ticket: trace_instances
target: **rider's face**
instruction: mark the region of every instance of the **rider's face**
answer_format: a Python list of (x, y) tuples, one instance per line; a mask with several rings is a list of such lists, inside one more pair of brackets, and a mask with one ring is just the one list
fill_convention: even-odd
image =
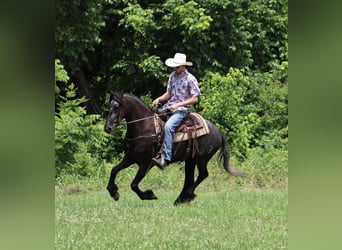
[(184, 65), (182, 66), (174, 67), (174, 72), (175, 70), (176, 74), (180, 74), (181, 73), (185, 70), (185, 66)]

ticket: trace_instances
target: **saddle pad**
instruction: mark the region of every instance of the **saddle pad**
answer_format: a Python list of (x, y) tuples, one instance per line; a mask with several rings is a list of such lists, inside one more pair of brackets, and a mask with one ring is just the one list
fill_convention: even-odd
[[(206, 122), (201, 115), (200, 115), (196, 113), (191, 113), (191, 115), (195, 116), (198, 121), (200, 121), (200, 125), (196, 125), (196, 130), (192, 131), (192, 138), (197, 137), (199, 137), (209, 133), (209, 129)], [(177, 142), (189, 140), (189, 136), (188, 133), (181, 132), (178, 132), (174, 133), (174, 142)]]

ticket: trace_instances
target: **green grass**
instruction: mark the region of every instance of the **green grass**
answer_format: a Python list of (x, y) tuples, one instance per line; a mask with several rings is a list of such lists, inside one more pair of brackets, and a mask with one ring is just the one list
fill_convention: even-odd
[(131, 191), (126, 188), (122, 190), (120, 200), (116, 202), (104, 191), (88, 191), (68, 194), (58, 191), (55, 198), (55, 214), (56, 218), (55, 231), (55, 249), (62, 249), (198, 249), (288, 249), (287, 241), (288, 233), (287, 213), (288, 199), (287, 189), (278, 189), (258, 190), (248, 189), (210, 188), (206, 190), (205, 185), (195, 193), (199, 195), (192, 203), (180, 206), (174, 207), (173, 202), (180, 192), (180, 188), (171, 188), (175, 191), (167, 191), (163, 188), (153, 190), (160, 199), (151, 201), (142, 201)]
[(184, 177), (184, 164), (172, 164), (163, 171), (154, 167), (140, 184), (141, 190), (152, 189), (159, 199), (151, 201), (141, 201), (135, 193), (131, 191), (130, 184), (137, 171), (137, 165), (120, 172), (116, 179), (120, 194), (120, 200), (116, 203), (105, 190), (111, 168), (115, 163), (109, 165), (107, 169), (102, 169), (98, 175), (84, 178), (75, 176), (63, 176), (56, 179), (55, 214), (56, 218), (55, 231), (55, 249), (62, 249), (167, 249), (173, 250), (178, 249), (254, 249), (288, 249), (288, 230), (287, 211), (288, 206), (287, 177), (287, 152), (277, 151), (266, 153), (256, 149), (242, 165), (232, 159), (232, 164), (244, 171), (249, 175), (248, 179), (233, 177), (227, 174), (222, 167), (217, 165), (215, 156), (208, 165), (209, 177), (202, 182), (196, 190), (197, 198), (189, 204), (174, 207), (173, 203), (182, 189)]

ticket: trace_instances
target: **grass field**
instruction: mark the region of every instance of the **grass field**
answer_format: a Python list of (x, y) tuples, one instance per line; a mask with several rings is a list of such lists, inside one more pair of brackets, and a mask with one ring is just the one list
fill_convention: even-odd
[(62, 249), (198, 249), (288, 249), (288, 228), (287, 215), (288, 197), (287, 188), (266, 190), (244, 189), (214, 189), (205, 190), (205, 186), (196, 192), (198, 196), (192, 203), (180, 206), (174, 207), (173, 202), (176, 198), (180, 190), (170, 191), (164, 189), (154, 190), (159, 199), (151, 201), (141, 201), (134, 193), (127, 189), (121, 192), (120, 200), (116, 202), (104, 191), (91, 191), (68, 194), (61, 192), (56, 192), (55, 203), (55, 249)]

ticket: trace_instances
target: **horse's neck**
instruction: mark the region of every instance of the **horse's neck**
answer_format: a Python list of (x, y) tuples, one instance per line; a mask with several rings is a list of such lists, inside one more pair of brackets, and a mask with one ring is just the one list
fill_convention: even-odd
[(128, 108), (130, 109), (127, 111), (126, 120), (128, 122), (135, 123), (135, 121), (140, 120), (146, 118), (150, 116), (153, 116), (153, 112), (147, 108), (143, 106), (136, 105)]
[(133, 137), (151, 133), (149, 132), (154, 129), (153, 112), (141, 101), (132, 98), (131, 103), (131, 104), (126, 106), (130, 108), (128, 108), (126, 117), (127, 127), (127, 134), (129, 137)]
[(137, 120), (143, 119), (149, 116), (153, 115), (153, 113), (148, 112), (144, 112), (143, 110), (138, 112), (131, 110), (130, 110), (127, 115), (126, 117), (126, 121), (129, 122), (133, 122)]

